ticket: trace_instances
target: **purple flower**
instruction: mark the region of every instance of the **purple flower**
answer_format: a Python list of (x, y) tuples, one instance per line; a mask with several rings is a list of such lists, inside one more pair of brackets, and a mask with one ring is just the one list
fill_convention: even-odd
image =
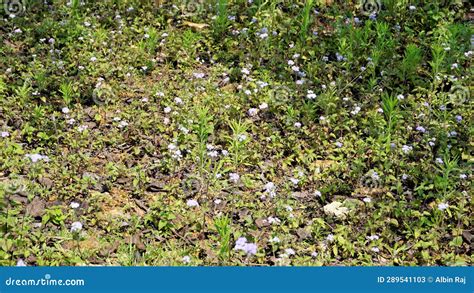
[(21, 267), (27, 266), (26, 263), (22, 260), (24, 259), (18, 259), (16, 266)]
[(191, 260), (189, 256), (185, 256), (182, 258), (182, 262), (185, 264), (189, 264)]
[(418, 131), (424, 133), (426, 132), (426, 129), (422, 126), (417, 126), (416, 129)]
[(199, 206), (199, 204), (196, 200), (192, 199), (191, 199), (186, 202), (188, 203), (186, 203), (188, 207), (195, 207)]
[(443, 211), (449, 207), (450, 206), (446, 203), (441, 203), (439, 204), (438, 205), (438, 210)]
[(236, 242), (236, 244), (234, 248), (234, 250), (240, 250), (245, 252), (246, 254), (251, 255), (255, 255), (257, 251), (257, 247), (255, 243), (248, 243), (246, 238), (244, 237), (240, 237)]
[(338, 61), (343, 61), (347, 59), (342, 55), (338, 53), (336, 53), (337, 62)]
[(407, 145), (403, 145), (402, 147), (402, 151), (405, 153), (407, 153), (411, 152), (413, 148), (412, 147)]
[(49, 157), (39, 154), (27, 154), (24, 156), (28, 158), (34, 163), (35, 163), (39, 161), (40, 160), (45, 160), (43, 161), (47, 162), (49, 161)]
[(70, 231), (74, 233), (75, 232), (80, 232), (82, 230), (83, 226), (81, 222), (76, 222), (78, 221), (74, 222), (73, 222), (71, 226)]

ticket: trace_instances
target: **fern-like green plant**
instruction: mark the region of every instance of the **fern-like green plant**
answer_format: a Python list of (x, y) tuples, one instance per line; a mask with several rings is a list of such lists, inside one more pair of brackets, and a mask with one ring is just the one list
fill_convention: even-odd
[(311, 14), (312, 8), (314, 4), (314, 0), (306, 0), (305, 5), (303, 8), (302, 14), (301, 29), (301, 36), (303, 40), (307, 37), (307, 33), (311, 23), (312, 17), (311, 19)]
[(214, 224), (219, 236), (219, 253), (218, 253), (220, 260), (224, 262), (229, 259), (230, 255), (230, 250), (231, 228), (230, 223), (231, 225), (231, 220), (226, 216), (219, 216), (214, 220)]
[(403, 81), (412, 80), (415, 78), (416, 71), (422, 60), (422, 56), (421, 49), (419, 48), (414, 44), (409, 44), (406, 48), (404, 58), (403, 58), (400, 70), (402, 77)]

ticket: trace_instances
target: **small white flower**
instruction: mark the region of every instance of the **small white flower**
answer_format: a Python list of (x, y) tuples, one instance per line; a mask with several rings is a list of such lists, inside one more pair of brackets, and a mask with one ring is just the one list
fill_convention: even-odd
[(168, 145), (168, 150), (172, 151), (173, 150), (177, 149), (177, 146), (175, 144), (171, 143)]
[(23, 259), (18, 259), (16, 266), (19, 267), (23, 267), (27, 266), (25, 262), (24, 263)]
[(368, 240), (375, 241), (373, 240), (378, 240), (379, 238), (379, 236), (377, 235), (369, 235), (371, 236), (366, 236), (366, 239)]
[(282, 241), (276, 236), (272, 238), (268, 241), (271, 243), (279, 243)]
[(183, 104), (183, 102), (181, 98), (177, 97), (175, 99), (174, 97), (174, 102), (179, 105), (182, 104)]
[(397, 94), (397, 99), (400, 100), (404, 100), (405, 98), (403, 94), (399, 94), (398, 96)]
[(189, 264), (191, 260), (189, 256), (185, 256), (182, 258), (182, 262), (185, 264)]
[(275, 184), (272, 182), (268, 182), (264, 187), (265, 191), (270, 192), (275, 190), (276, 188)]
[(90, 58), (91, 63), (92, 62), (96, 62), (97, 60), (97, 58), (93, 56), (93, 57)]
[(70, 119), (65, 122), (70, 125), (73, 125), (75, 123), (75, 119), (73, 118)]
[(296, 81), (296, 84), (298, 85), (302, 85), (306, 82), (305, 81), (304, 79), (300, 79)]
[(294, 125), (294, 127), (299, 128), (301, 128), (302, 124), (299, 122), (295, 122)]
[(380, 249), (377, 247), (372, 247), (371, 250), (372, 252), (376, 253), (380, 252)]
[(188, 207), (195, 207), (199, 206), (199, 204), (196, 200), (192, 199), (189, 199), (186, 203)]
[(263, 103), (259, 105), (259, 109), (262, 110), (267, 109), (268, 108), (268, 104), (267, 103)]
[(295, 255), (295, 251), (291, 248), (287, 248), (286, 250), (285, 248), (285, 254), (290, 255)]
[(307, 93), (306, 97), (309, 99), (314, 99), (316, 98), (316, 94), (311, 90), (308, 90)]
[(67, 114), (71, 111), (70, 110), (68, 107), (64, 107), (63, 109), (62, 107), (62, 113)]
[(295, 185), (297, 185), (299, 183), (299, 179), (293, 178), (288, 179)]
[(0, 136), (3, 138), (11, 136), (10, 135), (10, 133), (6, 131), (2, 131), (0, 134)]
[(267, 218), (268, 223), (273, 224), (279, 225), (281, 222), (281, 220), (279, 218), (270, 216), (270, 217)]
[(300, 70), (300, 68), (299, 67), (294, 65), (294, 66), (291, 67), (291, 69), (295, 72), (299, 72)]
[(34, 163), (35, 163), (41, 160), (45, 160), (43, 161), (47, 162), (49, 161), (49, 158), (46, 156), (39, 154), (27, 154), (24, 156), (28, 158)]
[(221, 152), (223, 156), (227, 156), (228, 155), (228, 151), (226, 150), (222, 150)]
[(169, 113), (173, 110), (169, 107), (165, 107), (164, 109), (164, 113), (168, 114)]
[(75, 221), (77, 222), (73, 222), (71, 226), (70, 231), (74, 233), (75, 232), (80, 232), (82, 230), (83, 226), (81, 222)]
[(373, 200), (369, 197), (365, 197), (363, 200), (364, 202), (369, 203)]
[(449, 207), (448, 203), (439, 203), (438, 206), (438, 210), (443, 211)]
[(460, 174), (459, 177), (461, 179), (466, 179), (467, 177), (467, 175), (465, 174)]
[(237, 183), (238, 182), (240, 178), (239, 174), (235, 173), (230, 173), (229, 176), (229, 180), (235, 183)]
[(188, 134), (189, 133), (189, 129), (188, 129), (185, 127), (181, 125), (177, 128), (184, 134)]
[(406, 154), (412, 151), (413, 148), (412, 147), (407, 145), (403, 145), (402, 147), (402, 151)]
[(79, 208), (80, 204), (76, 202), (71, 202), (70, 206), (72, 209), (76, 209)]
[(86, 125), (81, 125), (77, 127), (77, 131), (81, 133), (87, 129), (88, 129), (88, 126)]
[(361, 108), (362, 107), (356, 106), (352, 112), (351, 110), (351, 114), (354, 115), (356, 115), (360, 112)]
[(410, 5), (409, 8), (409, 10), (413, 11), (416, 10), (416, 6), (412, 5)]
[(252, 117), (257, 115), (258, 113), (258, 109), (254, 108), (250, 108), (248, 111), (248, 115)]
[(248, 137), (244, 134), (240, 134), (237, 136), (237, 140), (241, 142), (245, 141), (247, 138)]
[(326, 238), (327, 241), (332, 242), (334, 239), (334, 235), (333, 234), (329, 234)]
[(317, 189), (314, 193), (315, 196), (317, 197), (321, 197), (322, 195), (322, 193), (318, 190)]
[(218, 156), (218, 152), (217, 150), (213, 150), (213, 151), (208, 152), (208, 156), (214, 158)]
[(250, 73), (250, 71), (246, 68), (242, 68), (241, 70), (241, 74), (242, 73), (245, 75), (249, 75)]
[(439, 164), (444, 164), (444, 161), (440, 158), (439, 157), (435, 159), (436, 163)]
[(290, 66), (292, 66), (296, 63), (292, 60), (288, 60), (288, 65)]
[(128, 122), (124, 121), (121, 121), (118, 125), (119, 128), (123, 128), (129, 125)]

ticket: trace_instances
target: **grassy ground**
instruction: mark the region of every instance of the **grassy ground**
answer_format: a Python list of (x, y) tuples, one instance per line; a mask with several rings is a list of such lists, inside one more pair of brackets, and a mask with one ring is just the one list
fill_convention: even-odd
[(51, 1), (44, 5), (31, 3), (13, 18), (3, 14), (0, 25), (0, 265), (426, 265), (472, 265), (472, 102), (471, 98), (473, 42), (472, 13), (462, 1), (383, 1), (383, 5), (363, 5), (346, 1), (223, 0), (211, 1), (96, 1)]

